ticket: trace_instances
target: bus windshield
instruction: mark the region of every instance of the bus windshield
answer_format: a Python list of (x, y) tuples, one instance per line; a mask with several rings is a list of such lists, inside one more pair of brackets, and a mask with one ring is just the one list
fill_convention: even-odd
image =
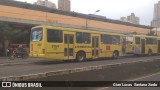
[(132, 44), (133, 42), (133, 37), (129, 36), (127, 38), (126, 36), (126, 41), (129, 45), (129, 43)]
[(31, 41), (41, 41), (42, 39), (42, 28), (34, 28), (36, 29), (32, 29), (31, 36)]

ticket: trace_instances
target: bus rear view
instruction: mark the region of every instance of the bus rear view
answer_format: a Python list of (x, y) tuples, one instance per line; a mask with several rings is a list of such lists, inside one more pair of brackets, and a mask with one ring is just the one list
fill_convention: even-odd
[(44, 34), (43, 27), (34, 27), (34, 29), (33, 27), (31, 31), (30, 42), (30, 57), (42, 57), (42, 59), (45, 55), (45, 51), (44, 44), (43, 45), (44, 40), (43, 36)]

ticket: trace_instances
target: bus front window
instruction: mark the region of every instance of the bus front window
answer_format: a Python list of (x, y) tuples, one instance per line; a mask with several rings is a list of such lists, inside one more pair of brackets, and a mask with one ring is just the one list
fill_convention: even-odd
[(132, 44), (133, 42), (133, 37), (129, 37), (131, 36), (127, 37), (126, 36), (126, 40), (127, 44)]
[(42, 28), (34, 28), (36, 29), (32, 29), (31, 37), (31, 41), (41, 41), (42, 39)]

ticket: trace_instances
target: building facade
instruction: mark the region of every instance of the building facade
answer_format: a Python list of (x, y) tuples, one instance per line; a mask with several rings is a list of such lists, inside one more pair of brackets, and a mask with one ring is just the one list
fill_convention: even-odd
[(140, 24), (140, 20), (139, 17), (135, 16), (135, 14), (134, 13), (130, 13), (132, 14), (126, 17), (122, 17), (121, 16), (120, 21), (127, 22), (135, 24)]
[[(123, 33), (128, 34), (133, 32), (137, 32), (138, 34), (142, 34), (146, 35), (149, 31), (150, 32), (151, 27), (146, 26), (142, 25), (136, 25), (131, 23), (127, 23), (121, 22), (117, 20), (114, 20), (106, 18), (103, 19), (98, 17), (93, 17), (85, 14), (73, 12), (70, 12), (66, 13), (65, 11), (61, 11), (54, 9), (49, 8), (43, 10), (43, 7), (37, 6), (39, 5), (34, 5), (26, 3), (11, 1), (6, 0), (6, 2), (5, 2), (2, 0), (0, 0), (0, 11), (1, 9), (0, 15), (0, 19), (4, 21), (5, 19), (7, 23), (8, 22), (15, 22), (24, 24), (25, 23), (30, 25), (33, 24), (33, 26), (38, 25), (55, 25), (66, 27), (66, 26), (68, 27), (72, 26), (73, 28), (77, 28), (86, 29), (86, 19), (90, 19), (89, 20), (87, 24), (87, 28), (93, 30), (107, 30), (108, 32)], [(24, 6), (28, 6), (29, 7), (24, 7)], [(8, 11), (7, 13), (5, 12)]]
[(127, 18), (126, 17), (122, 17), (121, 16), (120, 21), (127, 22), (128, 22)]
[(38, 1), (33, 4), (44, 6), (50, 8), (55, 8), (56, 10), (56, 6), (55, 3), (53, 3), (47, 0), (41, 1), (43, 0), (36, 0)]
[(71, 4), (70, 0), (58, 0), (58, 9), (60, 10), (67, 11), (71, 11)]
[(154, 7), (153, 20), (151, 22), (151, 26), (154, 27), (160, 28), (160, 1), (154, 5)]
[(130, 16), (127, 16), (127, 20), (132, 23), (137, 24), (139, 24), (139, 17), (135, 16), (134, 12), (133, 14), (132, 12)]

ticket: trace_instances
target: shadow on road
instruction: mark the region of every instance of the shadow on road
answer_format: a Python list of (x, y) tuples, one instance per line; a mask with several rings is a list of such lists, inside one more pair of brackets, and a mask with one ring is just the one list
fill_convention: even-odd
[(47, 65), (58, 64), (62, 64), (75, 63), (86, 63), (91, 62), (95, 62), (99, 61), (97, 62), (103, 61), (107, 61), (105, 60), (109, 61), (114, 59), (108, 58), (102, 58), (100, 59), (90, 59), (80, 62), (75, 61), (77, 60), (64, 60), (66, 61), (62, 60), (57, 61), (55, 60), (49, 60), (51, 61), (47, 60), (48, 61), (35, 62), (32, 64), (43, 65)]

